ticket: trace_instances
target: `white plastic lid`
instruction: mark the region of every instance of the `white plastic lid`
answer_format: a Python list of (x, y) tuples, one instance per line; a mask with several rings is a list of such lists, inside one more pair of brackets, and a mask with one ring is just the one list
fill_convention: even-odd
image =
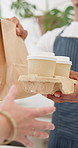
[(48, 57), (40, 56), (27, 56), (27, 59), (41, 59), (45, 60), (56, 61), (56, 60), (55, 56)]
[(62, 56), (55, 56), (58, 62), (59, 61), (70, 61), (70, 57)]
[(72, 64), (71, 60), (70, 62), (70, 57), (62, 56), (55, 56), (56, 58), (56, 63), (60, 63), (73, 65)]
[(68, 64), (72, 65), (72, 61), (56, 61), (56, 63), (59, 63)]
[(51, 52), (30, 52), (29, 55), (32, 56), (43, 56), (46, 57), (44, 56), (49, 57), (55, 56), (55, 54)]

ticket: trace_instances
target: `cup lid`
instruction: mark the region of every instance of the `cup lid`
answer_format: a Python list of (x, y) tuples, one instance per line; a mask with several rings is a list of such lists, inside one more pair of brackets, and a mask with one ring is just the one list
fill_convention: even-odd
[(70, 62), (70, 57), (62, 56), (55, 56), (56, 58), (56, 63), (60, 63), (73, 65), (72, 64), (71, 60)]
[(29, 55), (32, 56), (43, 56), (46, 57), (44, 56), (49, 57), (55, 56), (55, 54), (51, 52), (30, 52)]
[(56, 60), (55, 56), (48, 57), (44, 56), (46, 57), (42, 56), (27, 56), (27, 59), (40, 59), (45, 60), (56, 61)]
[(57, 61), (70, 61), (70, 57), (62, 56), (55, 56)]
[(68, 64), (72, 65), (72, 61), (56, 61), (56, 63), (59, 63)]

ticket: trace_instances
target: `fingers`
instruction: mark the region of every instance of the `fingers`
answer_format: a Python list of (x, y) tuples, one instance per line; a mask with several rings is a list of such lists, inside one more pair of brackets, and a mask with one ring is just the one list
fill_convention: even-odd
[[(48, 98), (52, 100), (57, 103), (68, 102), (74, 102), (74, 103), (78, 102), (78, 84), (77, 82), (74, 88), (74, 93), (70, 94), (62, 94), (61, 92), (57, 92), (53, 95), (49, 94), (48, 96), (47, 94), (47, 98)], [(71, 73), (72, 73), (72, 72), (71, 71)], [(75, 73), (75, 72), (74, 71), (74, 73)], [(77, 73), (77, 72), (76, 71), (76, 73)]]
[(55, 107), (45, 107), (43, 108), (39, 108), (35, 109), (34, 117), (39, 117), (47, 115), (54, 112), (56, 109)]
[(62, 93), (61, 99), (62, 97), (65, 101), (66, 102), (78, 102), (78, 82), (75, 86), (74, 93), (66, 95), (63, 95)]
[(28, 33), (25, 29), (24, 31), (24, 29), (17, 18), (16, 17), (12, 17), (14, 18), (10, 18), (12, 19), (10, 20), (16, 24), (16, 34), (21, 37), (22, 37), (23, 40), (27, 37)]
[(64, 99), (60, 97), (59, 98), (54, 96), (55, 95), (49, 95), (49, 99), (50, 99), (57, 103), (61, 103), (65, 101), (66, 100), (62, 100)]
[(16, 141), (20, 142), (25, 146), (30, 147), (34, 147), (36, 145), (34, 143), (27, 138), (27, 136), (24, 136), (20, 135), (19, 137), (15, 139)]
[(55, 92), (55, 94), (53, 95), (49, 94), (48, 93), (47, 98), (52, 100), (57, 103), (61, 103), (65, 101), (64, 100), (60, 98), (62, 93), (60, 92)]
[(19, 21), (16, 17), (12, 17), (10, 20), (17, 25), (15, 26), (17, 27), (18, 26), (20, 22)]
[(55, 94), (53, 95), (49, 94), (48, 93), (47, 98), (53, 100), (54, 102), (54, 97), (59, 98), (60, 98), (60, 97), (62, 93), (60, 92), (55, 92)]
[(22, 38), (23, 40), (27, 37), (28, 33), (26, 30), (25, 31), (22, 25), (21, 25), (19, 21), (16, 17), (12, 17), (10, 20), (9, 18), (5, 20), (11, 21), (16, 24), (16, 34)]
[(54, 96), (58, 98), (63, 94), (60, 92), (55, 92), (54, 95)]
[(18, 26), (20, 22), (19, 21), (16, 17), (11, 17), (13, 18), (7, 18), (6, 20), (10, 21), (16, 24), (16, 28)]
[(73, 71), (71, 70), (70, 72), (70, 76), (68, 76), (72, 79), (78, 80), (78, 72)]
[(30, 136), (41, 139), (45, 139), (49, 137), (49, 134), (47, 132), (37, 131), (36, 129), (32, 129), (29, 134), (29, 136)]
[(53, 95), (49, 95), (51, 94), (47, 95), (47, 97), (57, 103), (68, 102), (78, 102), (78, 82), (75, 86), (74, 93), (70, 94), (62, 94), (61, 92), (57, 92)]
[(16, 34), (21, 37), (22, 37), (23, 40), (27, 37), (28, 33), (27, 31), (21, 28), (16, 28)]
[(54, 96), (56, 94), (53, 95), (49, 94), (48, 93), (47, 98), (53, 100), (55, 102), (59, 103), (58, 99), (59, 101), (59, 99)]
[(70, 100), (68, 100), (69, 95), (65, 95), (60, 92), (56, 92), (54, 95), (50, 95), (50, 94), (46, 97), (52, 100), (57, 103), (70, 102)]
[(43, 96), (47, 98), (47, 94), (42, 94)]
[(54, 124), (53, 124), (49, 122), (40, 121), (34, 120), (33, 125), (33, 127), (41, 130), (54, 130), (55, 128)]
[(57, 92), (53, 95), (50, 94), (46, 95), (47, 98), (57, 103), (61, 103), (65, 101), (62, 99), (61, 101), (60, 97), (61, 93), (60, 95), (61, 92)]
[(11, 101), (16, 99), (17, 93), (17, 89), (15, 85), (11, 86), (11, 87), (6, 97), (5, 98), (5, 102), (7, 100)]

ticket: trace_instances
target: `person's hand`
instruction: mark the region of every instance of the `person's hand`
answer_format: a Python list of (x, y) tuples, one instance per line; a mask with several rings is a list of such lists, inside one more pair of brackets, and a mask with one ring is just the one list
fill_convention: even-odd
[(72, 79), (77, 80), (78, 80), (78, 72), (72, 71), (71, 69), (69, 77)]
[[(1, 105), (0, 106), (0, 110), (6, 111), (11, 114), (11, 116), (15, 119), (17, 127), (17, 134), (15, 139), (13, 140), (20, 142), (26, 146), (29, 146), (30, 147), (34, 145), (34, 143), (29, 140), (27, 136), (32, 136), (38, 138), (48, 138), (48, 133), (40, 131), (41, 130), (52, 130), (54, 129), (54, 125), (52, 123), (48, 122), (40, 121), (36, 120), (37, 117), (40, 117), (46, 115), (55, 111), (55, 107), (51, 107), (39, 108), (34, 109), (28, 108), (23, 107), (19, 105), (14, 102), (15, 98), (16, 98), (17, 90), (15, 86), (12, 86), (9, 92), (5, 98), (5, 99)], [(8, 129), (8, 131), (10, 130), (12, 129)], [(38, 128), (39, 130), (39, 131), (37, 130)], [(6, 134), (8, 134), (7, 132)], [(6, 136), (7, 138), (7, 135)]]
[[(56, 92), (54, 95), (48, 94), (47, 97), (48, 98), (52, 100), (57, 103), (67, 102), (71, 102), (76, 103), (78, 102), (78, 83), (77, 83), (74, 88), (74, 93), (70, 94), (67, 95), (66, 93), (66, 95), (61, 93), (62, 92)], [(72, 71), (70, 71), (70, 78), (73, 79), (78, 80), (78, 72)]]
[(52, 100), (57, 103), (67, 102), (71, 102), (76, 103), (78, 102), (78, 82), (75, 86), (74, 93), (70, 94), (62, 94), (61, 92), (57, 92), (53, 95), (49, 94), (48, 93), (47, 98)]
[(16, 17), (12, 17), (12, 18), (5, 19), (11, 21), (16, 24), (16, 34), (22, 38), (23, 40), (27, 37), (28, 33), (23, 27), (20, 23), (18, 19)]

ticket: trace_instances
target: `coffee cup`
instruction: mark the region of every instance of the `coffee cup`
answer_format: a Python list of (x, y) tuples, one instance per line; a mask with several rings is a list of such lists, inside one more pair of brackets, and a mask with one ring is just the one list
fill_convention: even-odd
[(56, 63), (56, 59), (55, 56), (50, 57), (44, 56), (31, 56), (31, 55), (27, 57), (28, 61), (28, 73), (31, 74), (37, 74), (38, 76), (47, 77), (53, 77), (54, 75)]
[(69, 57), (61, 56), (55, 56), (56, 58), (56, 62), (55, 75), (59, 76), (68, 77), (69, 77), (71, 65), (72, 65), (72, 62), (71, 62)]

